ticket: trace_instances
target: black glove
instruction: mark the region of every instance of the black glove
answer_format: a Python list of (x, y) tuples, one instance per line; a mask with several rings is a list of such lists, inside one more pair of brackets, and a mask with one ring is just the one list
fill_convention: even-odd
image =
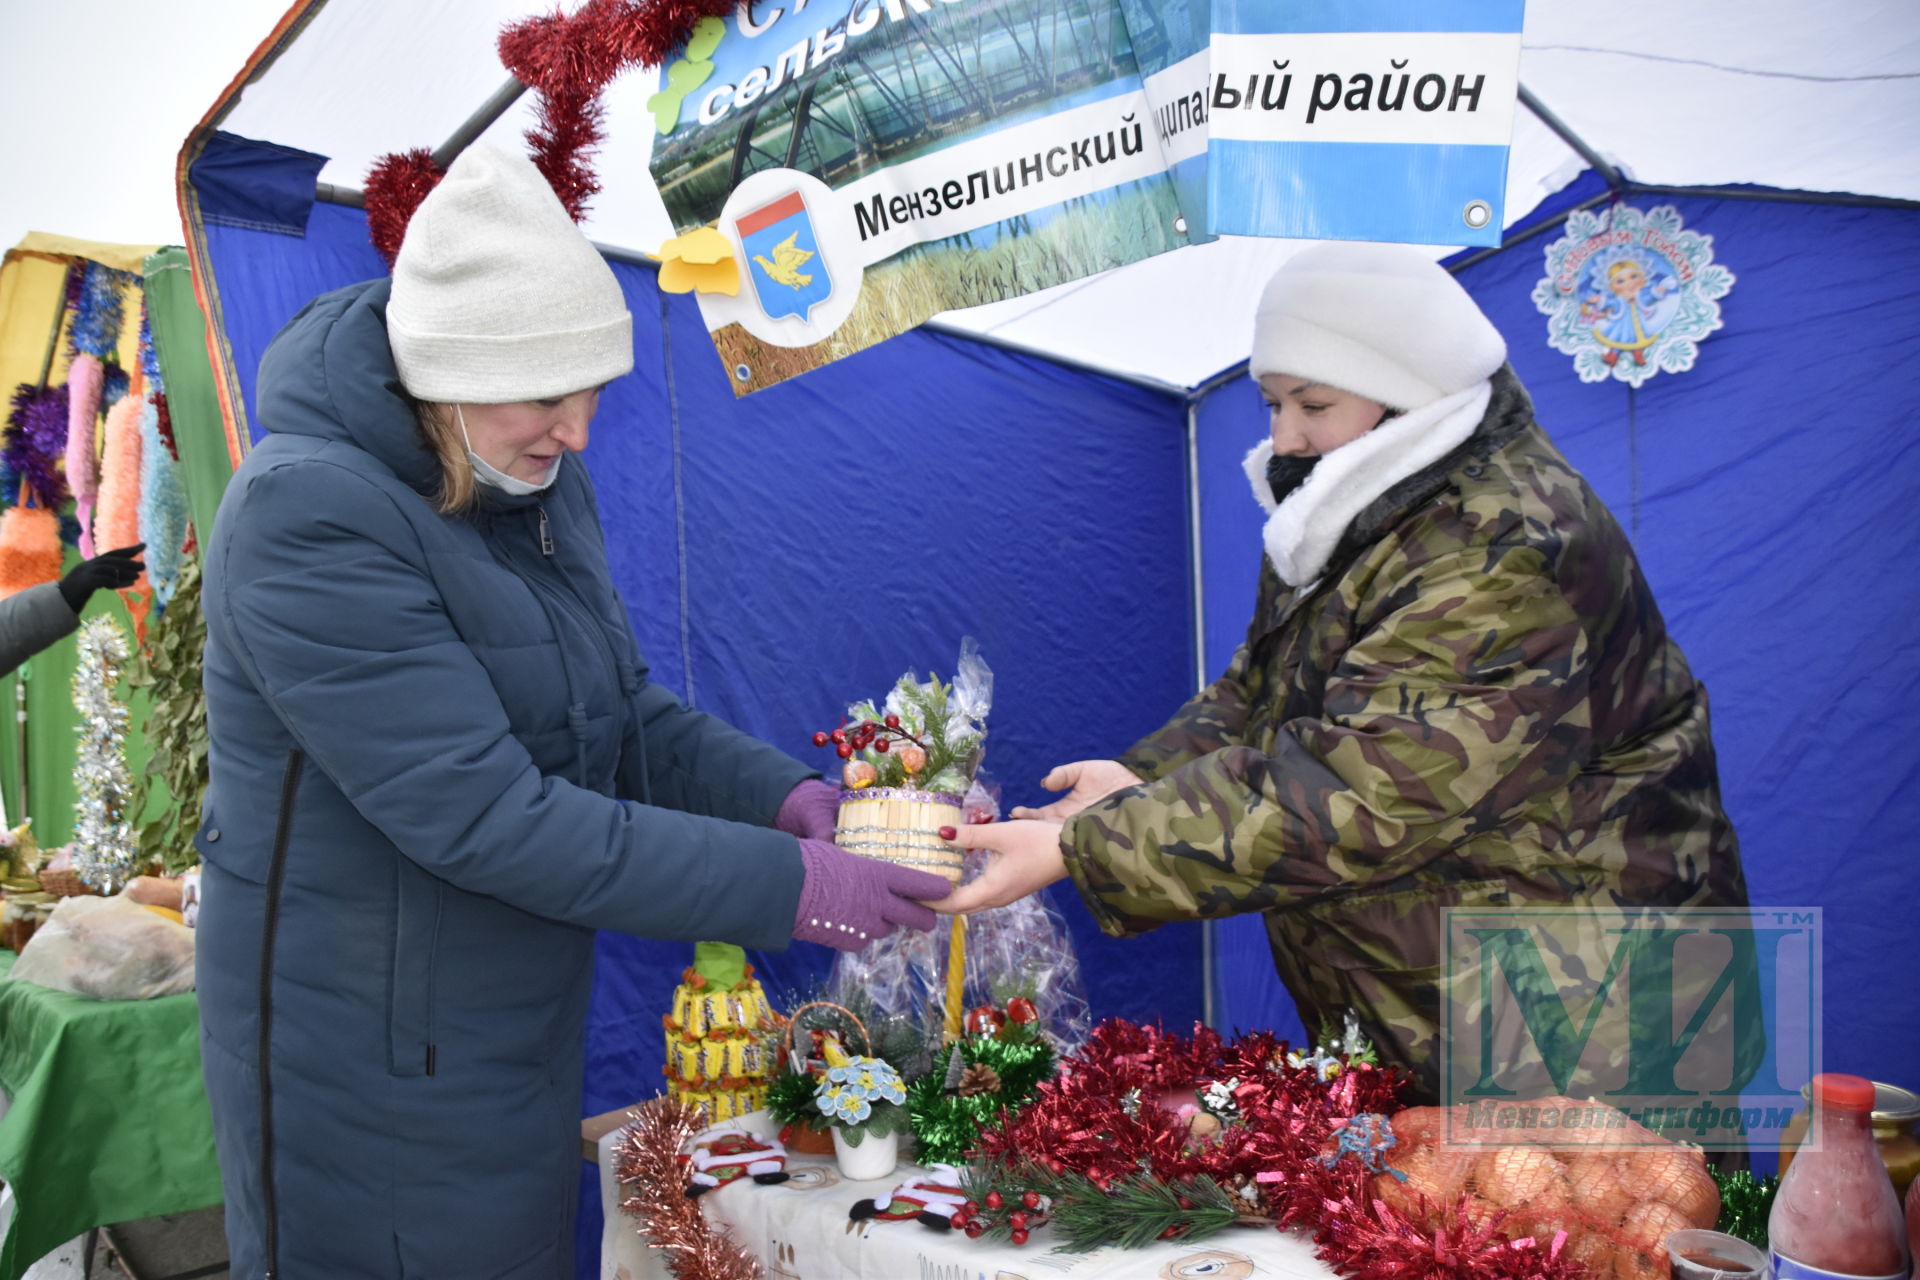
[(76, 615), (81, 612), (94, 591), (101, 588), (120, 589), (132, 586), (144, 571), (144, 565), (137, 557), (145, 550), (142, 543), (111, 550), (78, 564), (61, 579), (58, 585), (63, 598)]

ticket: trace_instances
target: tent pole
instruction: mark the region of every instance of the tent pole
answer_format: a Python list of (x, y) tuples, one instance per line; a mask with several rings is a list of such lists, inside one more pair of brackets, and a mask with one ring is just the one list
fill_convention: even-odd
[(1605, 160), (1576, 132), (1543, 104), (1523, 83), (1518, 86), (1518, 99), (1545, 125), (1572, 149), (1616, 191), (1622, 187), (1625, 181), (1619, 170)]
[[(359, 209), (365, 209), (365, 197), (361, 190), (325, 182), (316, 182), (315, 201)], [(658, 260), (638, 251), (596, 242), (590, 242), (606, 259), (637, 265), (658, 268)]]
[(1747, 189), (1644, 184), (1630, 181), (1625, 188), (1625, 194), (1640, 194), (1852, 207), (1920, 210), (1920, 201), (1896, 198), (1844, 193), (1800, 192), (1763, 189)]
[[(1185, 481), (1188, 522), (1187, 532), (1190, 585), (1191, 642), (1193, 650), (1193, 688), (1198, 691), (1207, 685), (1204, 560), (1202, 533), (1200, 474), (1197, 440), (1199, 400), (1189, 397), (1185, 404)], [(1201, 941), (1202, 995), (1202, 1022), (1211, 1027), (1216, 1026), (1215, 925), (1212, 920), (1202, 921)]]
[(1505, 237), (1500, 245), (1485, 248), (1453, 264), (1447, 269), (1454, 274), (1564, 224), (1574, 213), (1592, 208), (1613, 199), (1616, 192), (1609, 191), (1588, 199)]
[(1194, 654), (1193, 687), (1196, 692), (1206, 687), (1208, 671), (1205, 650), (1205, 602), (1200, 479), (1197, 439), (1199, 399), (1187, 400), (1185, 408), (1185, 461), (1188, 516), (1191, 628)]
[(316, 187), (315, 198), (317, 202), (365, 210), (365, 194), (360, 190), (325, 182), (317, 182)]
[(431, 163), (443, 170), (469, 145), (505, 113), (526, 90), (526, 85), (511, 75), (506, 82), (499, 88), (431, 154)]

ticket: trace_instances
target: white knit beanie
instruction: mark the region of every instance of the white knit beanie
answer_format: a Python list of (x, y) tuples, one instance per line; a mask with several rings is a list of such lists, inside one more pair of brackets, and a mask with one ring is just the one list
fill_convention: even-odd
[(1309, 247), (1286, 261), (1267, 284), (1256, 312), (1250, 372), (1255, 379), (1273, 373), (1302, 377), (1403, 410), (1411, 410), (1458, 393), (1491, 376), (1507, 358), (1505, 341), (1462, 287), (1436, 262), (1410, 247), (1385, 244), (1333, 242)]
[(401, 382), (419, 400), (449, 403), (501, 403), (554, 397), (601, 385), (633, 369), (632, 320), (613, 272), (573, 222), (543, 176), (529, 159), (476, 144), (462, 152), (413, 216), (395, 262), (386, 319), (390, 344)]

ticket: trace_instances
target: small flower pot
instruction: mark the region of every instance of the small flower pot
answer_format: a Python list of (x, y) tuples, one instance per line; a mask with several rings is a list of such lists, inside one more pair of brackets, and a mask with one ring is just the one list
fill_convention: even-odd
[(898, 1163), (899, 1133), (893, 1132), (880, 1137), (868, 1132), (857, 1146), (848, 1143), (845, 1130), (837, 1127), (832, 1130), (836, 1158), (841, 1174), (850, 1181), (872, 1181), (887, 1177), (893, 1173)]
[(780, 1134), (781, 1140), (790, 1154), (832, 1155), (836, 1150), (831, 1131), (815, 1129), (798, 1124), (785, 1126)]

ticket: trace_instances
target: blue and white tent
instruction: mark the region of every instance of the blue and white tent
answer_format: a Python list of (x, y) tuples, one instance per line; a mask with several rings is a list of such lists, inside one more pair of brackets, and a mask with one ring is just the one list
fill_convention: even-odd
[[(1521, 80), (1541, 108), (1518, 113), (1507, 197), (1509, 248), (1451, 256), (1459, 278), (1502, 330), (1544, 425), (1628, 525), (1670, 625), (1713, 697), (1722, 781), (1757, 906), (1824, 910), (1825, 1066), (1920, 1085), (1920, 999), (1902, 967), (1920, 889), (1920, 520), (1920, 20), (1910, 3), (1628, 2), (1603, 7), (1537, 0), (1528, 5)], [(791, 382), (735, 400), (692, 300), (659, 292), (652, 269), (614, 256), (636, 322), (637, 371), (608, 391), (587, 460), (601, 490), (614, 568), (655, 675), (696, 705), (804, 755), (808, 732), (906, 668), (949, 669), (964, 634), (978, 636), (998, 678), (988, 765), (1020, 802), (1052, 763), (1116, 752), (1160, 721), (1223, 664), (1245, 630), (1259, 557), (1258, 519), (1237, 462), (1266, 424), (1244, 364), (1256, 291), (1297, 242), (1224, 238), (1035, 295), (956, 314)], [(492, 38), (502, 23), (541, 9), (533, 0), (299, 0), (182, 150), (181, 180), (198, 280), (217, 323), (238, 432), (248, 435), (254, 367), (276, 329), (314, 293), (383, 272), (358, 209), (314, 197), (358, 186), (377, 155), (445, 141), (502, 86)], [(1618, 200), (1640, 209), (1671, 203), (1738, 279), (1695, 367), (1642, 385), (1580, 382), (1530, 298), (1565, 213)], [(1133, 942), (1102, 938), (1068, 889), (1059, 901), (1074, 930), (1096, 1015), (1299, 1032), (1256, 919), (1165, 928)], [(687, 948), (604, 936), (586, 1087), (591, 1111), (654, 1093), (662, 1057), (658, 1017)], [(589, 235), (615, 250), (652, 251), (671, 233), (647, 173), (650, 76), (615, 83)], [(808, 948), (760, 960), (764, 976), (795, 983), (825, 962)], [(529, 123), (524, 98), (484, 132), (510, 148)], [(589, 1197), (581, 1253), (590, 1261), (596, 1208)]]

